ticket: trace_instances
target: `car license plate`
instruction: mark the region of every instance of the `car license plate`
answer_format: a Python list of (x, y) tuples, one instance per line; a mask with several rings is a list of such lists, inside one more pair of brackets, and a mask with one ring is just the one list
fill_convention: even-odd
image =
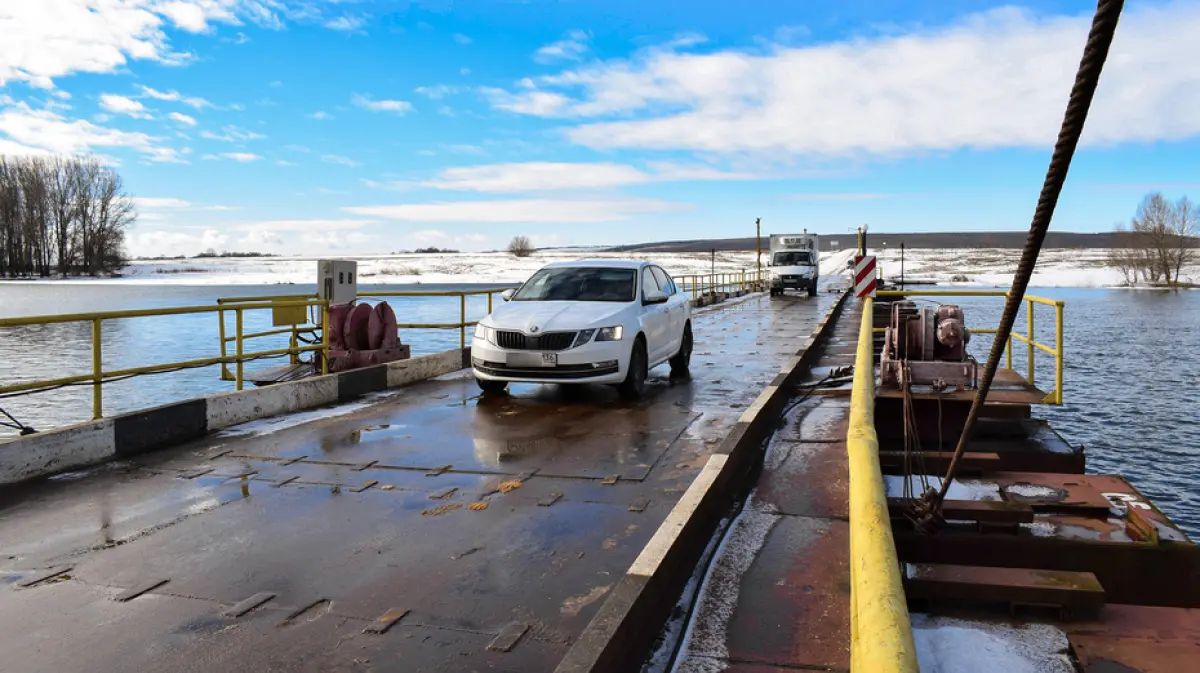
[(506, 364), (511, 367), (535, 368), (546, 367), (557, 367), (557, 353), (508, 353)]

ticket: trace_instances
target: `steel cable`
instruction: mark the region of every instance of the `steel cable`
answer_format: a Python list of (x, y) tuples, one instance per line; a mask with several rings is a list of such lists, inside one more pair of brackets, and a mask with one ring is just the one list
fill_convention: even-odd
[(1099, 0), (1057, 140), (1055, 145), (1024, 248), (995, 338), (977, 391), (943, 483), (937, 491), (928, 490), (917, 504), (914, 520), (919, 521), (918, 530), (932, 533), (940, 523), (942, 505), (989, 391), (1029, 283), (1085, 124), (1096, 89), (1116, 31), (1123, 6), (1123, 0)]

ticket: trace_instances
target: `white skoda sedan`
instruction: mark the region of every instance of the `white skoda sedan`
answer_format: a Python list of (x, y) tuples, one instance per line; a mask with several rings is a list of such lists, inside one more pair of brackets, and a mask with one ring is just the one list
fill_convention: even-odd
[(687, 372), (693, 348), (690, 303), (663, 269), (647, 262), (604, 260), (552, 264), (538, 271), (517, 290), (504, 293), (505, 302), (477, 325), (471, 352), (474, 373), (481, 389), (487, 393), (502, 392), (510, 382), (551, 383), (596, 383), (617, 385), (623, 397), (632, 399), (643, 395), (649, 370), (669, 360), (674, 375)]

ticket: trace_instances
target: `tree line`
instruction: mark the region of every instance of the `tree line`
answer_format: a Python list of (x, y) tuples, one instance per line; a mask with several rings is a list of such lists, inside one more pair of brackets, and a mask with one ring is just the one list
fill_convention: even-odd
[(1173, 286), (1180, 285), (1182, 271), (1200, 258), (1200, 243), (1195, 237), (1200, 234), (1200, 223), (1196, 206), (1185, 196), (1174, 202), (1169, 201), (1160, 193), (1152, 193), (1145, 197), (1129, 225), (1119, 225), (1116, 229), (1119, 247), (1115, 247), (1109, 251), (1109, 265), (1121, 271), (1127, 284), (1143, 283)]
[(124, 266), (125, 231), (137, 217), (134, 201), (125, 191), (120, 175), (93, 157), (7, 157), (0, 155), (0, 277), (95, 275), (114, 271)]

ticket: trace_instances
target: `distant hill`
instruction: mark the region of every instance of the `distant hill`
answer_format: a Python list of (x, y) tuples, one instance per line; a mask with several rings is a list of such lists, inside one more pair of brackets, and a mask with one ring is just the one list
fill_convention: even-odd
[[(1021, 249), (1026, 241), (1026, 232), (965, 232), (961, 233), (868, 233), (868, 247), (898, 247), (902, 242), (907, 248), (946, 249), (973, 249), (984, 248)], [(724, 239), (705, 239), (646, 243), (612, 247), (606, 250), (616, 252), (705, 252), (715, 249), (719, 251), (754, 251), (757, 243), (753, 237)], [(1111, 248), (1117, 245), (1117, 237), (1111, 233), (1076, 233), (1051, 231), (1047, 235), (1043, 248)], [(857, 235), (852, 233), (819, 235), (821, 250), (846, 249), (857, 245)], [(764, 232), (763, 241), (764, 250), (768, 245), (768, 238)]]

